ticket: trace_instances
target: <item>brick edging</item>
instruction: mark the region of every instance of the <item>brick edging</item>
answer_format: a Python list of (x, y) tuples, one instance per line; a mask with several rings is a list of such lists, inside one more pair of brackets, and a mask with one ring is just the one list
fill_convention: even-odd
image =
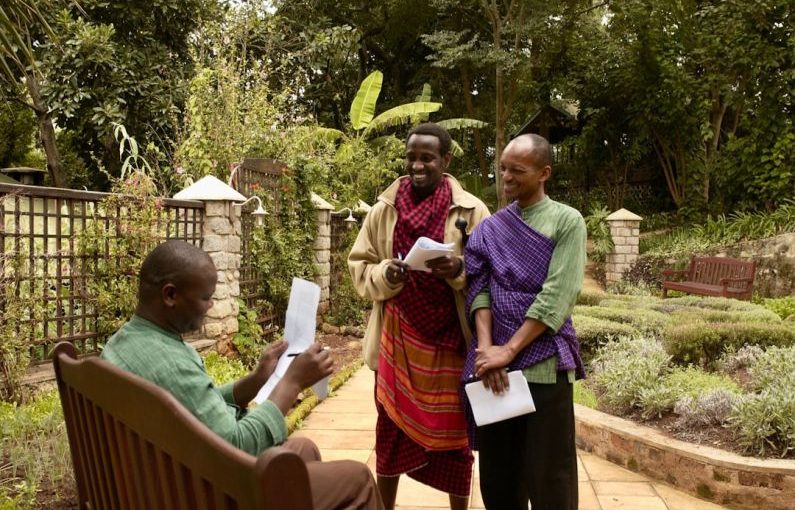
[(629, 469), (668, 483), (684, 491), (704, 499), (736, 509), (771, 510), (791, 510), (795, 494), (795, 461), (791, 460), (745, 457), (729, 452), (706, 446), (692, 444), (669, 437), (651, 428), (579, 405), (575, 404), (575, 416), (578, 447)]

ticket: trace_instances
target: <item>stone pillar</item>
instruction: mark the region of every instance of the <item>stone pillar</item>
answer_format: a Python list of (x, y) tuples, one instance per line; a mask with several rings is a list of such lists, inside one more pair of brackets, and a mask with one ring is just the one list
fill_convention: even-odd
[(331, 265), (330, 261), (331, 239), (331, 212), (335, 209), (329, 203), (319, 196), (312, 192), (312, 202), (316, 209), (317, 213), (317, 233), (314, 245), (314, 257), (317, 270), (317, 276), (315, 282), (321, 287), (320, 296), (320, 302), (318, 308), (318, 314), (326, 313), (330, 305), (330, 277)]
[(641, 217), (623, 208), (610, 214), (607, 218), (614, 247), (613, 252), (607, 256), (605, 271), (607, 285), (613, 284), (621, 280), (623, 273), (631, 267), (639, 255), (639, 230)]
[(238, 329), (238, 300), (240, 293), (241, 237), (241, 225), (238, 207), (229, 201), (206, 200), (203, 228), (203, 248), (211, 257), (216, 267), (218, 278), (216, 289), (213, 298), (214, 302), (207, 314), (201, 332), (203, 337), (217, 341), (229, 339)]

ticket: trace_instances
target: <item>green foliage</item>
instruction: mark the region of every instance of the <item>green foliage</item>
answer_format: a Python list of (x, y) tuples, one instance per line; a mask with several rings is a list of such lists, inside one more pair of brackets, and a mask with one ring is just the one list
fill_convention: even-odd
[(759, 357), (757, 362), (750, 370), (750, 386), (754, 392), (743, 397), (730, 416), (729, 423), (737, 435), (739, 441), (747, 450), (759, 455), (769, 452), (783, 456), (795, 450), (795, 347), (779, 348), (772, 347)]
[(764, 312), (761, 307), (750, 302), (727, 298), (719, 297), (681, 296), (682, 297), (671, 298), (663, 300), (657, 300), (658, 308), (663, 306), (669, 309), (680, 309), (683, 307), (722, 311), (739, 312)]
[(579, 294), (577, 300), (578, 305), (594, 306), (599, 304), (600, 302), (608, 297), (608, 294), (603, 291), (583, 288)]
[(354, 288), (350, 274), (347, 268), (347, 259), (359, 230), (358, 228), (351, 228), (345, 234), (345, 239), (342, 244), (343, 248), (331, 254), (332, 259), (332, 267), (340, 268), (337, 281), (331, 284), (330, 306), (326, 318), (328, 322), (339, 326), (346, 325), (362, 325), (365, 318), (365, 311), (370, 308), (371, 303), (360, 296)]
[(606, 207), (602, 206), (593, 205), (585, 219), (588, 235), (592, 243), (592, 248), (590, 254), (591, 260), (598, 263), (604, 263), (608, 254), (612, 253), (613, 249), (613, 242), (608, 223), (606, 219), (610, 212)]
[(0, 107), (0, 168), (16, 166), (22, 166), (33, 142), (36, 129), (35, 117), (30, 109), (12, 101), (5, 101)]
[(708, 426), (721, 426), (725, 424), (741, 397), (736, 393), (720, 389), (716, 389), (701, 394), (695, 397), (686, 396), (679, 398), (674, 407), (674, 413), (678, 415), (676, 426), (681, 429), (698, 429)]
[(253, 264), (268, 301), (276, 310), (286, 310), (293, 277), (313, 280), (317, 269), (314, 263), (314, 240), (317, 229), (317, 214), (310, 197), (309, 176), (302, 166), (296, 166), (287, 174), (282, 176), (280, 200), (283, 205), (278, 211), (267, 216), (264, 227), (254, 229), (250, 242)]
[(5, 274), (0, 276), (0, 400), (19, 401), (23, 398), (21, 382), (29, 366), (30, 356), (30, 341), (40, 333), (37, 328), (48, 312), (39, 296), (49, 293), (43, 288), (43, 281), (24, 280), (22, 276), (29, 273), (28, 260), (24, 250), (19, 253), (0, 253), (0, 258)]
[(616, 338), (623, 336), (635, 336), (640, 332), (631, 325), (587, 316), (573, 315), (572, 320), (580, 345), (580, 349), (585, 356), (594, 353), (603, 345)]
[(74, 482), (66, 430), (61, 409), (59, 397), (56, 391), (50, 391), (36, 396), (28, 403), (21, 405), (0, 402), (0, 436), (2, 440), (3, 462), (7, 463), (0, 470), (0, 505), (19, 508), (34, 508), (33, 503), (35, 494), (40, 487), (55, 488), (53, 495), (54, 503), (63, 496), (57, 488), (61, 486), (71, 486)]
[(699, 322), (721, 323), (756, 322), (780, 323), (781, 319), (774, 312), (765, 309), (745, 311), (730, 311), (706, 309), (681, 308), (673, 312), (672, 317), (673, 321), (678, 323)]
[[(89, 280), (88, 289), (90, 308), (98, 314), (97, 332), (101, 338), (106, 337), (119, 329), (134, 312), (137, 302), (138, 274), (144, 258), (165, 236), (164, 222), (158, 221), (162, 207), (161, 201), (153, 197), (154, 185), (147, 176), (139, 172), (133, 172), (127, 180), (114, 184), (115, 192), (99, 203), (77, 239), (77, 251), (81, 256), (96, 257), (96, 264), (92, 271), (93, 278)], [(121, 213), (123, 220), (119, 222), (104, 220), (115, 215)]]
[(789, 232), (795, 232), (795, 202), (790, 198), (781, 201), (781, 205), (772, 212), (759, 212), (755, 213), (735, 212), (728, 216), (709, 217), (703, 224), (677, 228), (670, 232), (641, 239), (640, 253), (663, 257), (687, 257), (694, 253), (703, 253), (715, 247), (728, 246), (739, 242), (766, 238)]
[(594, 391), (587, 386), (583, 380), (575, 381), (573, 388), (574, 394), (573, 399), (575, 403), (590, 408), (595, 409), (598, 404), (598, 399)]
[(240, 360), (231, 359), (221, 356), (216, 352), (210, 352), (204, 358), (204, 364), (208, 374), (215, 384), (220, 386), (237, 380), (246, 375), (248, 371)]
[(600, 306), (575, 306), (573, 314), (579, 317), (584, 316), (592, 317), (630, 325), (639, 331), (648, 332), (656, 332), (662, 329), (672, 321), (668, 315), (652, 310), (611, 308)]
[(644, 215), (640, 225), (640, 232), (649, 232), (674, 227), (678, 222), (678, 220), (672, 212), (659, 212), (650, 214)]
[(766, 350), (750, 369), (750, 386), (756, 392), (744, 397), (737, 405), (729, 420), (731, 426), (735, 431), (740, 443), (749, 451), (762, 456), (767, 452), (778, 453), (784, 456), (795, 450), (795, 373), (795, 347), (777, 348), (773, 347)]
[(259, 359), (263, 349), (268, 343), (264, 341), (263, 334), (263, 329), (257, 321), (257, 314), (256, 310), (252, 310), (247, 307), (245, 301), (238, 299), (238, 332), (234, 334), (232, 342), (242, 359), (243, 364), (250, 367), (254, 366)]
[(379, 71), (374, 71), (363, 80), (351, 104), (350, 111), (350, 117), (352, 126), (356, 131), (366, 128), (374, 118), (377, 100), (380, 93), (384, 74)]
[(648, 404), (650, 392), (657, 390), (660, 386), (660, 382), (669, 370), (670, 357), (656, 340), (640, 337), (621, 337), (602, 346), (592, 362), (592, 381), (601, 392), (600, 402), (622, 414), (630, 412), (634, 409), (641, 409), (645, 398)]
[(699, 368), (692, 366), (686, 367), (676, 367), (669, 373), (665, 379), (664, 384), (671, 387), (676, 388), (677, 392), (680, 396), (686, 396), (694, 398), (712, 391), (719, 389), (735, 394), (739, 394), (741, 390), (737, 383), (729, 377), (721, 374), (705, 372)]
[(671, 266), (666, 257), (646, 254), (641, 254), (633, 263), (629, 269), (623, 273), (622, 280), (618, 283), (639, 286), (643, 286), (649, 289), (660, 290), (663, 279), (662, 271)]
[(767, 388), (774, 387), (795, 387), (795, 381), (795, 347), (770, 347), (762, 354), (757, 358), (756, 363), (751, 366), (749, 370), (751, 388), (757, 391), (762, 391)]
[(783, 319), (785, 319), (795, 314), (795, 296), (789, 296), (787, 297), (762, 299), (761, 305), (773, 312)]
[(697, 363), (707, 366), (717, 361), (723, 352), (730, 348), (738, 349), (746, 344), (757, 345), (762, 347), (795, 345), (795, 327), (783, 323), (747, 322), (723, 323), (691, 322), (687, 323), (675, 323), (668, 327), (663, 333), (665, 348), (678, 363)]
[[(43, 91), (59, 127), (71, 131), (76, 138), (74, 147), (85, 162), (97, 158), (112, 176), (119, 176), (120, 164), (115, 156), (112, 122), (121, 123), (145, 140), (158, 140), (161, 151), (170, 152), (171, 142), (175, 137), (194, 63), (189, 53), (191, 36), (201, 23), (219, 14), (218, 4), (212, 0), (145, 0), (134, 4), (107, 2), (100, 0), (83, 0), (62, 4), (62, 9), (51, 8), (47, 14), (57, 36), (57, 48), (45, 43), (38, 50), (37, 58), (45, 75)], [(95, 186), (105, 185), (99, 173)]]

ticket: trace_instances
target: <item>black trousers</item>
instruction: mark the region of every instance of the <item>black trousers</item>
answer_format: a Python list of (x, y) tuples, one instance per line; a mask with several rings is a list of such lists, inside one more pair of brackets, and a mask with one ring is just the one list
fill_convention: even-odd
[(578, 510), (578, 490), (573, 401), (573, 385), (569, 383), (566, 372), (559, 372), (556, 384), (529, 384), (537, 412), (478, 428), (476, 432), (479, 446), (480, 488), (486, 508), (490, 510), (527, 510), (528, 499), (534, 510)]

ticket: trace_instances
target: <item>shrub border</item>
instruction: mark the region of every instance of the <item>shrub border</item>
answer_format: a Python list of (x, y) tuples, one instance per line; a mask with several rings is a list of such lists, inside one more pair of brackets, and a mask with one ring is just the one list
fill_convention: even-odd
[(628, 469), (668, 483), (695, 496), (736, 509), (749, 510), (787, 510), (791, 508), (793, 495), (795, 491), (795, 460), (773, 459), (763, 459), (748, 457), (706, 446), (692, 444), (669, 437), (651, 428), (580, 405), (575, 404), (576, 439), (578, 447)]

